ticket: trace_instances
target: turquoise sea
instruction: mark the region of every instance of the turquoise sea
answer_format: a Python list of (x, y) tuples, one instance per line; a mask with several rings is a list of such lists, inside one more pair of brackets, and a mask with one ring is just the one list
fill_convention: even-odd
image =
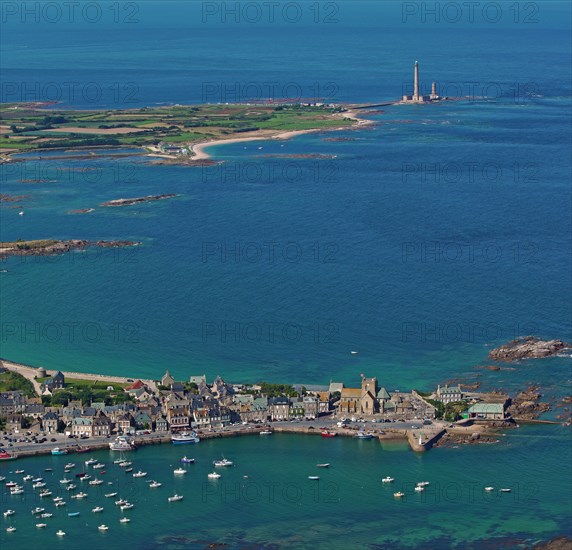
[[(337, 101), (385, 103), (399, 98), (411, 86), (413, 62), (419, 60), (423, 88), (436, 79), (440, 90), (463, 99), (429, 106), (383, 106), (369, 116), (376, 124), (354, 130), (304, 135), (285, 142), (252, 142), (214, 147), (210, 152), (225, 163), (207, 168), (153, 166), (141, 157), (114, 158), (98, 152), (88, 158), (62, 159), (54, 152), (0, 167), (2, 193), (25, 196), (14, 209), (10, 203), (0, 206), (2, 240), (45, 238), (141, 241), (137, 249), (95, 250), (52, 258), (12, 258), (1, 264), (1, 357), (46, 368), (158, 378), (168, 369), (179, 378), (202, 373), (231, 380), (327, 384), (331, 379), (353, 385), (364, 372), (389, 389), (428, 388), (455, 378), (513, 392), (535, 382), (547, 397), (569, 396), (572, 380), (570, 356), (510, 365), (515, 370), (485, 371), (488, 349), (522, 334), (571, 340), (570, 13), (566, 3), (541, 2), (536, 21), (525, 22), (503, 1), (500, 22), (433, 21), (412, 15), (404, 22), (401, 3), (338, 2), (338, 23), (315, 23), (305, 1), (300, 23), (203, 18), (204, 2), (139, 2), (135, 21), (113, 18), (115, 3), (103, 3), (102, 21), (25, 19), (2, 12), (2, 101), (57, 99), (64, 108), (118, 108), (180, 103), (219, 102), (289, 96)], [(142, 548), (225, 540), (233, 547), (261, 544), (296, 547), (463, 547), (546, 538), (570, 531), (570, 432), (558, 427), (521, 429), (506, 436), (507, 445), (437, 450), (419, 457), (400, 445), (383, 447), (339, 439), (323, 457), (325, 441), (285, 435), (267, 440), (237, 439), (198, 446), (196, 472), (180, 483), (187, 487), (182, 505), (166, 507), (167, 489), (155, 497), (142, 490), (132, 523), (126, 526), (105, 518), (114, 528), (101, 536), (87, 511), (74, 525), (66, 516), (66, 540), (32, 529), (27, 495), (17, 516), (23, 527), (14, 533), (24, 547), (45, 541), (71, 548), (79, 536), (115, 547), (136, 540)], [(238, 459), (239, 467), (227, 476), (239, 484), (244, 472), (259, 480), (301, 483), (302, 501), (201, 502), (208, 461), (222, 452)], [(471, 501), (466, 493), (434, 503), (413, 497), (396, 503), (378, 480), (387, 472), (405, 482), (425, 478), (436, 483), (522, 484), (525, 490)], [(305, 478), (312, 463), (326, 459), (336, 465), (323, 479), (336, 484), (336, 502), (315, 501)], [(167, 486), (178, 451), (165, 447), (138, 451), (136, 459)], [(178, 198), (116, 210), (97, 207), (106, 200), (176, 192)], [(41, 471), (47, 459), (30, 459), (23, 468)], [(91, 214), (68, 214), (81, 208), (96, 208)]]

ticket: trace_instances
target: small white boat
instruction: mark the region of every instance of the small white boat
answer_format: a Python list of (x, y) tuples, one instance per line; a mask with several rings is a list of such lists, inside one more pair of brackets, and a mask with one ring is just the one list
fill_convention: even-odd
[(116, 492), (112, 492), (114, 493), (110, 493), (103, 495), (107, 498), (111, 498), (117, 496), (118, 493)]
[(396, 498), (401, 498), (405, 496), (406, 495), (402, 492), (396, 492), (392, 495)]
[(120, 509), (123, 510), (128, 510), (134, 508), (134, 505), (128, 502), (120, 506)]
[(91, 476), (89, 475), (84, 475), (79, 478), (81, 482), (82, 481), (89, 480), (91, 479)]
[(29, 474), (23, 477), (23, 481), (29, 481), (33, 479), (33, 476)]
[(58, 497), (53, 497), (53, 501), (54, 503), (60, 501), (64, 500), (63, 499), (62, 497), (56, 496)]
[(329, 468), (330, 464), (331, 463), (318, 463), (316, 466), (319, 468)]
[(131, 466), (132, 464), (132, 462), (128, 461), (123, 461), (119, 463), (119, 466), (123, 468), (126, 467)]
[(129, 467), (125, 469), (125, 473), (129, 473), (133, 471), (133, 468), (131, 467)]
[(92, 509), (93, 514), (94, 513), (99, 513), (103, 511), (104, 509), (103, 507), (99, 506), (98, 506)]
[(83, 463), (87, 466), (89, 466), (95, 464), (99, 463), (98, 462), (96, 459), (92, 458), (91, 458)]
[(262, 436), (272, 435), (273, 432), (269, 430), (263, 430), (265, 431), (261, 431), (260, 434)]
[(68, 491), (72, 491), (76, 489), (77, 487), (78, 486), (74, 484), (70, 484), (66, 486), (66, 490)]
[(172, 502), (179, 501), (183, 499), (183, 496), (181, 495), (175, 494), (175, 495), (168, 497), (168, 502)]
[(311, 480), (318, 480), (320, 479), (319, 476), (308, 476), (308, 479)]
[(511, 491), (511, 489), (509, 488), (502, 488), (498, 491), (504, 493), (510, 493)]
[(138, 478), (147, 476), (147, 472), (144, 472), (140, 470), (132, 475), (134, 476), (132, 477)]
[(89, 480), (89, 485), (99, 485), (104, 483), (103, 480), (97, 479), (97, 478), (90, 481)]
[(122, 517), (119, 521), (121, 522), (119, 523), (129, 523), (131, 520), (130, 519), (126, 517)]
[(234, 463), (231, 461), (225, 458), (223, 458), (223, 459), (215, 461), (213, 463), (215, 467), (228, 467), (233, 466)]
[(45, 491), (40, 492), (39, 497), (41, 498), (50, 497), (52, 494), (52, 492), (48, 490), (43, 490)]
[(486, 487), (483, 489), (487, 492), (491, 492), (494, 491), (494, 487), (488, 486), (490, 487)]
[(24, 211), (20, 211), (19, 214), (19, 216), (24, 216), (25, 212), (24, 214)]
[(11, 495), (16, 495), (23, 494), (24, 492), (23, 488), (12, 488), (10, 492)]
[(77, 465), (74, 463), (69, 463), (65, 465), (66, 470), (67, 469), (71, 469), (75, 467)]
[(35, 525), (37, 526), (35, 527), (40, 528), (44, 528), (48, 525), (45, 523), (39, 523)]
[(156, 488), (161, 487), (162, 484), (160, 482), (152, 481), (149, 485), (150, 488)]
[(422, 492), (426, 489), (422, 486), (417, 485), (414, 489), (416, 492)]
[(66, 485), (64, 484), (68, 484), (72, 482), (72, 480), (66, 478), (62, 478), (64, 479), (60, 480), (60, 483)]
[(358, 354), (358, 351), (350, 351), (351, 354), (354, 355)]
[(354, 436), (358, 439), (361, 439), (368, 440), (373, 438), (373, 434), (360, 431)]
[(421, 481), (423, 482), (418, 482), (416, 485), (420, 487), (425, 487), (429, 485), (431, 483), (427, 481)]
[(88, 496), (87, 493), (86, 493), (81, 492), (77, 494), (72, 496), (72, 498), (81, 499), (83, 499), (87, 497)]
[(188, 458), (185, 456), (181, 458), (181, 462), (184, 463), (194, 463), (195, 461), (195, 459), (193, 458)]
[(67, 534), (62, 530), (61, 529), (56, 532), (56, 535), (62, 537), (60, 536), (64, 536)]
[(127, 502), (127, 501), (121, 498), (117, 501), (115, 501), (115, 503), (117, 506), (121, 506), (128, 503)]
[(30, 512), (35, 515), (36, 514), (40, 514), (46, 511), (44, 510), (46, 509), (39, 507), (37, 507)]
[(7, 534), (8, 533), (11, 533), (16, 531), (16, 528), (12, 526), (11, 526), (6, 529)]
[(60, 501), (55, 502), (55, 506), (58, 507), (65, 506), (66, 504), (66, 502), (62, 500)]
[(42, 518), (49, 518), (53, 516), (53, 514), (51, 513), (44, 513), (39, 516)]
[(98, 526), (98, 530), (103, 531), (107, 531), (109, 529), (107, 525), (101, 524), (103, 525)]
[(392, 483), (394, 480), (394, 478), (392, 477), (387, 476), (387, 477), (382, 478), (382, 483)]
[(210, 479), (219, 479), (221, 476), (222, 475), (216, 472), (211, 472), (213, 473), (210, 473), (206, 476)]
[(185, 474), (188, 472), (184, 469), (182, 468), (178, 468), (174, 470), (174, 474), (181, 475)]
[(98, 464), (94, 464), (93, 467), (95, 469), (101, 469), (105, 467), (106, 466), (102, 463), (96, 463)]
[(43, 478), (41, 477), (36, 478), (32, 479), (33, 484), (34, 483), (38, 483), (43, 481)]
[(16, 512), (13, 510), (10, 509), (3, 512), (4, 517), (8, 517), (14, 515)]

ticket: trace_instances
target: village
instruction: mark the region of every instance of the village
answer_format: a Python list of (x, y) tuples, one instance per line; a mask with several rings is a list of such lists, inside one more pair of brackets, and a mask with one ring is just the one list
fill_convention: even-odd
[[(227, 429), (234, 425), (309, 422), (316, 420), (333, 423), (344, 428), (366, 422), (377, 427), (381, 423), (413, 430), (436, 429), (456, 421), (487, 422), (510, 421), (509, 397), (495, 395), (493, 402), (487, 394), (467, 393), (458, 386), (438, 386), (433, 393), (391, 391), (379, 386), (377, 379), (362, 376), (358, 387), (346, 387), (343, 383), (332, 382), (327, 386), (308, 385), (252, 384), (228, 384), (219, 375), (209, 384), (205, 375), (192, 375), (187, 382), (178, 381), (167, 371), (159, 381), (125, 379), (122, 383), (104, 379), (92, 381), (76, 390), (77, 380), (72, 381), (59, 371), (49, 374), (40, 367), (33, 378), (40, 395), (27, 395), (21, 390), (1, 391), (0, 396), (0, 429), (4, 429), (4, 437), (25, 432), (36, 439), (41, 436), (47, 439), (57, 434), (79, 439), (119, 435), (168, 434), (193, 430), (204, 433)], [(9, 372), (9, 367), (3, 366), (0, 370), (4, 372)]]

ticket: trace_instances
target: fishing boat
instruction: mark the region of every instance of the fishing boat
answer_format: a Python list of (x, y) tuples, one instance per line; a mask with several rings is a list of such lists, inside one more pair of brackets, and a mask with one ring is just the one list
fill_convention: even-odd
[(13, 460), (17, 458), (18, 457), (14, 454), (11, 454), (8, 452), (4, 450), (0, 451), (0, 461)]
[(86, 493), (81, 492), (77, 494), (72, 496), (71, 498), (79, 499), (83, 499), (87, 497), (88, 496), (87, 493)]
[(52, 495), (52, 492), (48, 490), (44, 490), (39, 493), (39, 497), (42, 498), (48, 497)]
[(44, 510), (46, 509), (39, 507), (37, 507), (30, 512), (34, 515), (40, 514), (46, 511)]
[(17, 495), (22, 494), (24, 493), (24, 489), (20, 487), (16, 487), (18, 488), (13, 488), (10, 490), (10, 494), (13, 495)]
[(14, 515), (16, 512), (13, 510), (9, 509), (4, 512), (3, 513), (4, 517), (8, 517)]
[(68, 515), (68, 517), (78, 517), (80, 514), (80, 512), (69, 512)]
[(55, 447), (51, 452), (52, 455), (63, 455), (68, 454), (68, 453), (67, 449), (62, 449), (58, 447)]
[(494, 487), (490, 486), (489, 487), (485, 487), (484, 489), (486, 492), (490, 492), (494, 491)]
[(499, 492), (504, 493), (510, 493), (511, 491), (511, 489), (509, 488), (501, 488), (499, 491)]
[(93, 513), (101, 513), (104, 509), (104, 508), (100, 506), (98, 506), (94, 508), (92, 510)]
[(7, 534), (8, 533), (12, 533), (16, 531), (16, 528), (12, 526), (11, 526), (6, 529)]
[(181, 462), (184, 463), (194, 463), (195, 461), (195, 459), (193, 458), (188, 458), (185, 456), (181, 458)]
[(354, 436), (358, 439), (368, 440), (373, 438), (373, 434), (360, 431)]
[(4, 476), (0, 476), (0, 482), (1, 482), (5, 481), (6, 477)]
[(131, 520), (130, 519), (126, 517), (122, 517), (119, 521), (121, 522), (119, 523), (129, 523)]
[(105, 467), (106, 466), (102, 463), (97, 462), (99, 463), (93, 465), (93, 468), (96, 469), (101, 469)]
[(392, 495), (396, 498), (403, 498), (405, 495), (405, 493), (401, 492), (396, 492)]
[(78, 486), (72, 483), (67, 485), (66, 488), (67, 491), (72, 491), (76, 489), (77, 487)]
[(53, 514), (51, 513), (43, 513), (39, 516), (42, 518), (49, 518), (53, 516)]
[(128, 503), (127, 502), (127, 501), (121, 498), (117, 501), (115, 501), (115, 503), (117, 506), (121, 506)]
[(32, 479), (32, 482), (35, 483), (42, 482), (43, 480), (43, 478), (42, 477), (39, 477)]
[(24, 474), (25, 472), (25, 470), (21, 469), (17, 469), (19, 470), (15, 470), (15, 474)]
[(134, 478), (138, 478), (147, 476), (147, 472), (144, 472), (140, 470), (132, 475)]
[(132, 462), (128, 461), (123, 461), (119, 463), (119, 466), (123, 468), (126, 467), (131, 466), (132, 464)]
[(316, 466), (319, 468), (329, 468), (330, 464), (331, 463), (318, 463)]
[(91, 451), (91, 449), (90, 447), (86, 447), (78, 446), (75, 450), (76, 453), (85, 453)]
[(307, 479), (312, 480), (318, 480), (320, 479), (319, 476), (316, 476), (312, 475), (307, 477), (309, 478)]
[(98, 530), (102, 531), (106, 531), (110, 528), (104, 524), (101, 524), (103, 525), (98, 526)]
[(171, 440), (173, 444), (190, 444), (199, 443), (200, 441), (199, 436), (198, 438), (197, 433), (193, 431), (194, 432), (182, 432), (179, 434), (172, 434)]
[(382, 478), (382, 483), (391, 483), (395, 480), (394, 479), (393, 477), (386, 476), (388, 477)]
[(96, 478), (88, 482), (88, 484), (93, 486), (96, 485), (100, 485), (104, 483), (103, 480), (101, 480)]
[(64, 478), (60, 480), (60, 483), (66, 485), (66, 484), (70, 484), (72, 481), (72, 480), (65, 478)]
[(214, 466), (217, 467), (230, 467), (234, 465), (233, 461), (231, 461), (223, 457), (221, 460), (213, 461)]
[(124, 436), (119, 436), (109, 443), (110, 450), (115, 451), (120, 451), (122, 452), (135, 450), (136, 446), (135, 447), (134, 441)]
[(71, 469), (75, 467), (77, 465), (74, 463), (67, 463), (65, 466), (66, 469)]
[(46, 483), (41, 481), (34, 483), (32, 486), (34, 489), (41, 488), (46, 486)]
[(91, 458), (87, 460), (83, 463), (87, 466), (94, 465), (92, 464), (96, 464), (99, 462), (96, 460), (97, 459)]
[(216, 472), (211, 472), (213, 473), (210, 473), (206, 476), (210, 479), (219, 479), (221, 476), (222, 475)]
[(23, 477), (23, 481), (29, 481), (33, 480), (33, 476), (29, 474)]
[(418, 492), (422, 492), (426, 489), (422, 486), (417, 485), (414, 489), (414, 491)]
[(260, 435), (263, 436), (272, 435), (273, 432), (270, 430), (264, 430), (260, 432)]
[(110, 493), (103, 495), (107, 498), (112, 498), (116, 496), (117, 496), (118, 493), (117, 492), (113, 492), (111, 493)]
[(48, 525), (45, 523), (39, 523), (35, 525), (37, 526), (35, 527), (40, 528), (44, 528)]
[(182, 500), (184, 497), (181, 495), (175, 494), (175, 495), (168, 497), (168, 502), (173, 502)]
[(156, 488), (161, 487), (162, 484), (160, 482), (152, 481), (149, 485), (150, 488)]
[(17, 485), (17, 483), (12, 481), (10, 481), (5, 484), (5, 485), (7, 488), (16, 487)]
[(332, 431), (325, 430), (321, 432), (321, 436), (327, 438), (336, 437), (337, 435), (337, 433)]
[(133, 471), (133, 469), (134, 468), (130, 467), (125, 469), (125, 473), (129, 473)]
[(120, 509), (123, 510), (128, 510), (134, 508), (134, 505), (128, 502), (120, 506)]
[(75, 473), (75, 477), (80, 478), (84, 478), (87, 474), (84, 472), (76, 474)]
[(62, 537), (60, 536), (64, 536), (67, 534), (62, 530), (61, 529), (56, 532), (56, 535)]
[(50, 468), (45, 468), (44, 471), (47, 472), (53, 472), (53, 468), (48, 467)]
[(62, 500), (60, 501), (58, 501), (54, 503), (56, 507), (66, 506), (66, 502)]

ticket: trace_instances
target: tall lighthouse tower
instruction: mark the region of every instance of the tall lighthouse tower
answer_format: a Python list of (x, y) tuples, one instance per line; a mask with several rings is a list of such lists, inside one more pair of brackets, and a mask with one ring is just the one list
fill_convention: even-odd
[(418, 61), (415, 61), (414, 72), (414, 89), (412, 101), (416, 102), (420, 101), (419, 100), (419, 70)]

